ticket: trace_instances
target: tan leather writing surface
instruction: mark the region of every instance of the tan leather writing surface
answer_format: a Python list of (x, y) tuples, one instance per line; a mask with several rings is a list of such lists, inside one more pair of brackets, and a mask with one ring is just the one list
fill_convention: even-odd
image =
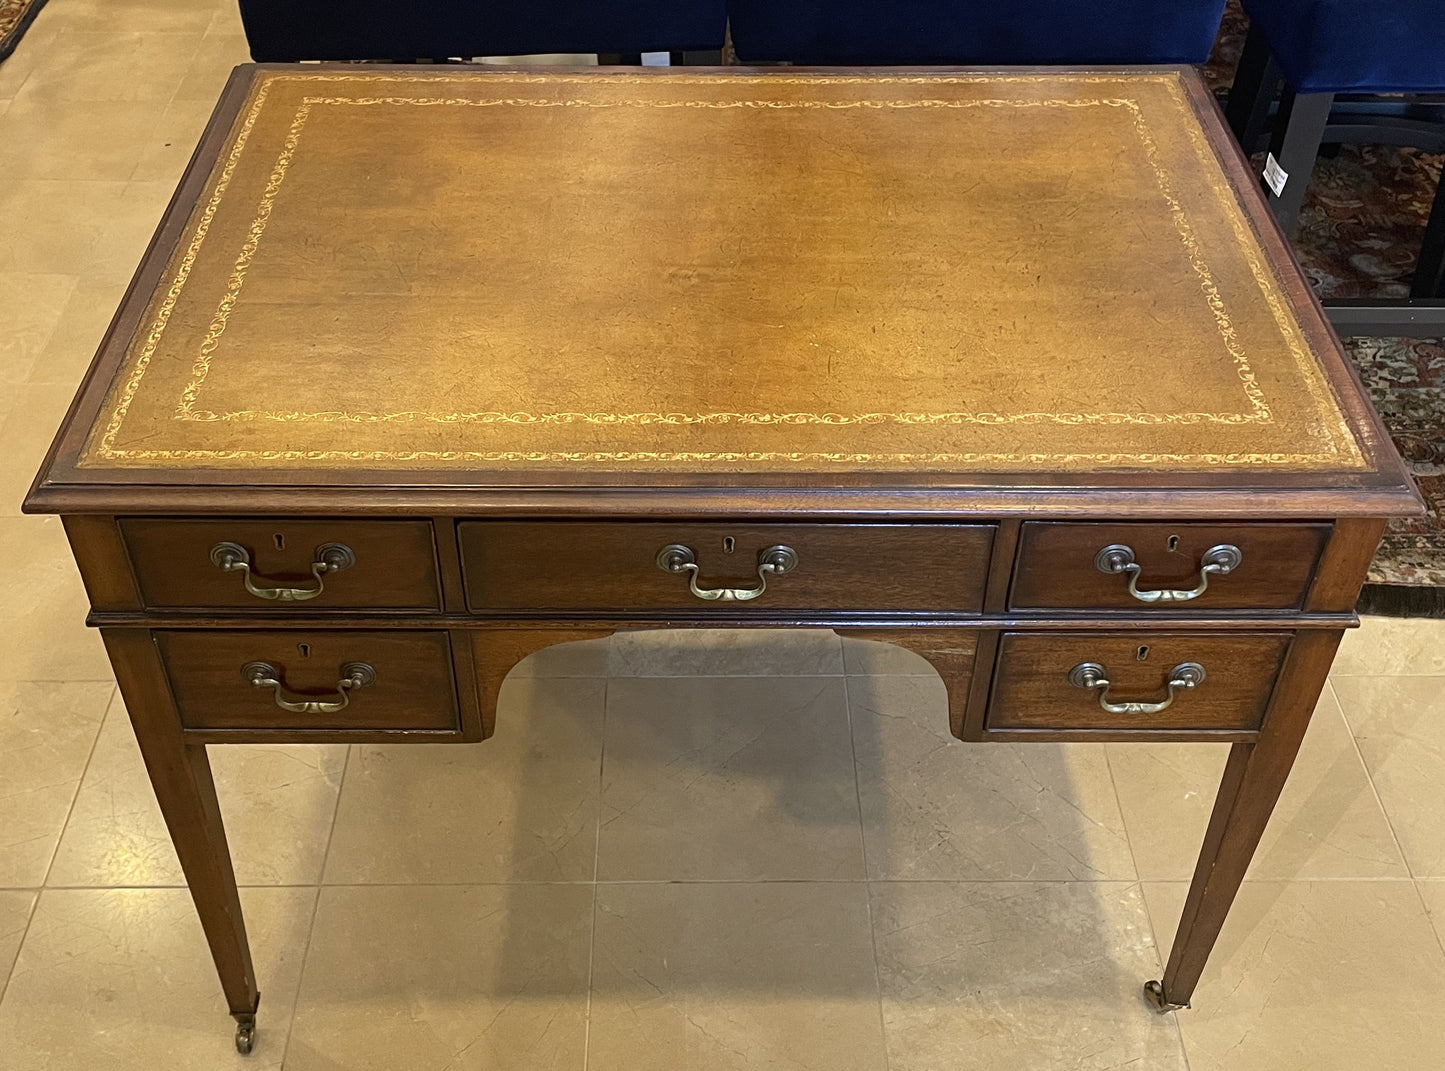
[(569, 468), (611, 471), (983, 471), (1252, 466), (1284, 470), (1363, 468), (1360, 451), (1174, 75), (513, 74), (261, 71), (166, 270), (81, 457), (84, 467)]

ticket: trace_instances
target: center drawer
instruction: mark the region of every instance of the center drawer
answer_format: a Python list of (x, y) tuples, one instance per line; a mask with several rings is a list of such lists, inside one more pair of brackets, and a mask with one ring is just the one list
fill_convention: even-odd
[(449, 636), (446, 631), (236, 630), (155, 630), (155, 638), (183, 726), (188, 729), (250, 730), (458, 730), (459, 717)]
[(477, 521), (458, 525), (468, 606), (472, 611), (583, 610), (739, 613), (789, 610), (934, 611), (978, 613), (981, 609), (994, 528), (988, 525), (913, 525), (527, 522)]

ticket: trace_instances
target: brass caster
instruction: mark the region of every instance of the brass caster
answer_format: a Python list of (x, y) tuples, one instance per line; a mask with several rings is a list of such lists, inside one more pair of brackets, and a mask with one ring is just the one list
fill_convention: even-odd
[(253, 1050), (256, 1028), (254, 1015), (238, 1016), (238, 1022), (235, 1035), (235, 1047), (237, 1052), (242, 1055), (249, 1055)]
[(1143, 993), (1146, 1000), (1155, 1011), (1161, 1013), (1190, 1008), (1188, 1003), (1180, 1004), (1172, 1003), (1166, 999), (1163, 988), (1160, 982), (1156, 980), (1150, 980), (1143, 985)]

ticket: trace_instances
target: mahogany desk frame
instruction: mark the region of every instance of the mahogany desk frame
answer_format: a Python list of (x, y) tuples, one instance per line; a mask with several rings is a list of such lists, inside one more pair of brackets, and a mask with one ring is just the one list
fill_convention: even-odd
[[(618, 628), (817, 627), (905, 646), (928, 658), (948, 686), (951, 729), (964, 740), (1227, 740), (1233, 743), (1167, 968), (1146, 990), (1158, 1009), (1187, 1006), (1294, 760), (1343, 630), (1357, 625), (1353, 605), (1387, 517), (1420, 511), (1419, 500), (1264, 202), (1257, 183), (1223, 126), (1214, 101), (1194, 75), (1183, 76), (1190, 101), (1233, 183), (1371, 466), (1347, 477), (1285, 472), (1250, 481), (1231, 471), (1172, 473), (1030, 473), (1027, 486), (1009, 474), (982, 474), (967, 482), (926, 473), (823, 484), (785, 473), (745, 486), (679, 473), (629, 486), (584, 472), (553, 483), (488, 474), (483, 481), (440, 472), (370, 472), (339, 486), (310, 480), (305, 469), (264, 475), (224, 468), (87, 474), (76, 463), (98, 409), (131, 337), (257, 70), (248, 66), (234, 75), (24, 507), (28, 513), (60, 513), (92, 603), (89, 624), (100, 629), (214, 958), (242, 1051), (250, 1051), (259, 996), (206, 747), (231, 742), (479, 742), (492, 732), (498, 688), (513, 664), (548, 644), (604, 636)], [(613, 612), (476, 612), (470, 608), (458, 525), (482, 519), (554, 524), (594, 521), (624, 528), (639, 522), (727, 526), (971, 524), (988, 528), (987, 551), (977, 563), (981, 595), (977, 611), (876, 611), (855, 607), (779, 613), (760, 601)], [(185, 725), (157, 636), (199, 630), (422, 630), (447, 636), (455, 682), (455, 724), (447, 731), (395, 728), (306, 729)], [(410, 518), (430, 525), (439, 605), (427, 612), (310, 608), (304, 603), (256, 610), (164, 608), (146, 602), (124, 526), (129, 518), (212, 519), (284, 525), (311, 518), (343, 530), (359, 521)], [(1264, 633), (1289, 635), (1257, 722), (1231, 728), (1143, 722), (1138, 730), (1057, 721), (998, 728), (988, 716), (1005, 635), (1099, 637), (1125, 644), (1174, 631), (1251, 645)], [(1031, 610), (1011, 608), (1010, 589), (1031, 566), (1020, 550), (1027, 524), (1043, 521), (1141, 525), (1140, 530), (1275, 522), (1324, 532), (1301, 599), (1292, 606), (1210, 611), (1208, 599), (1173, 607)], [(215, 580), (235, 589), (240, 579), (217, 574)]]

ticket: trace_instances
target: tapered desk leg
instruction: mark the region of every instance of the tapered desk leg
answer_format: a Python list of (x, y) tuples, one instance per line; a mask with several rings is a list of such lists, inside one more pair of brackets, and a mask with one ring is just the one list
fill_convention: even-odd
[(1293, 644), (1260, 736), (1255, 743), (1237, 743), (1232, 747), (1162, 982), (1152, 981), (1145, 985), (1146, 996), (1159, 1011), (1187, 1007), (1294, 761), (1342, 634), (1336, 630), (1301, 631)]
[(253, 1043), (259, 997), (235, 878), (205, 746), (185, 743), (156, 652), (147, 629), (101, 629), (152, 785), (190, 890), (217, 969), (230, 1012), (237, 1021), (236, 1048), (249, 1053)]

